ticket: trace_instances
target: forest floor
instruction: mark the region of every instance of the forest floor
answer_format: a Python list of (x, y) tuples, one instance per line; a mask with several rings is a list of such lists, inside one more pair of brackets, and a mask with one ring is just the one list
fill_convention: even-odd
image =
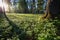
[[(6, 15), (7, 15), (8, 19), (11, 20), (12, 23), (14, 23), (13, 25), (16, 24), (17, 25), (17, 27), (15, 27), (15, 29), (14, 29), (14, 34), (17, 31), (15, 30), (16, 28), (19, 27), (19, 29), (23, 29), (23, 31), (25, 31), (27, 35), (31, 36), (32, 35), (32, 31), (34, 31), (37, 35), (40, 35), (38, 37), (39, 40), (42, 40), (42, 38), (47, 39), (47, 40), (52, 40), (53, 38), (54, 40), (60, 40), (60, 37), (57, 37), (57, 35), (56, 35), (56, 30), (58, 29), (55, 26), (54, 24), (56, 22), (56, 24), (60, 25), (60, 21), (59, 20), (54, 20), (53, 22), (52, 20), (49, 21), (48, 19), (45, 19), (43, 21), (42, 16), (43, 14), (19, 14), (17, 13), (16, 15), (15, 13), (11, 13), (11, 14), (10, 13), (9, 14), (7, 13)], [(6, 18), (3, 19), (0, 19), (0, 31), (1, 29), (5, 29), (5, 31), (2, 31), (4, 35), (8, 32), (10, 33), (11, 31), (10, 30), (13, 28), (12, 25), (9, 24), (9, 22), (6, 20)], [(40, 32), (38, 33), (38, 32)], [(22, 34), (20, 36), (22, 35)], [(43, 37), (41, 38), (41, 37)], [(18, 35), (19, 35), (19, 34)], [(49, 37), (49, 38), (48, 37)]]
[[(8, 13), (6, 14), (9, 19), (10, 20), (17, 24), (18, 22), (18, 24), (23, 21), (38, 21), (41, 17), (43, 15), (39, 14), (21, 14), (17, 13), (19, 14), (12, 13)], [(6, 23), (6, 27), (8, 23), (6, 19), (4, 17), (4, 21), (6, 22), (1, 22), (4, 24), (2, 25), (3, 27)], [(0, 26), (1, 26), (1, 25), (0, 24)]]

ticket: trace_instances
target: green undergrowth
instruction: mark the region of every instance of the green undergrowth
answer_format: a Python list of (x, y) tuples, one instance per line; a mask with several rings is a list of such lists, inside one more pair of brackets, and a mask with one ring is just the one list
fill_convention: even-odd
[[(0, 34), (1, 38), (2, 36), (4, 37), (0, 39), (2, 40), (3, 39), (6, 37), (8, 40), (9, 38), (12, 40), (31, 40), (29, 39), (38, 40), (60, 40), (60, 39), (59, 35), (58, 37), (56, 33), (57, 31), (57, 25), (60, 25), (60, 21), (58, 19), (52, 20), (44, 19), (43, 21), (42, 16), (43, 15), (37, 14), (7, 14), (7, 17), (10, 19), (8, 20), (12, 20), (10, 21), (14, 23), (13, 26), (14, 24), (18, 25), (14, 27), (11, 25), (9, 23), (6, 19), (7, 18), (2, 19), (0, 19)], [(11, 39), (11, 38), (12, 38), (13, 39)]]

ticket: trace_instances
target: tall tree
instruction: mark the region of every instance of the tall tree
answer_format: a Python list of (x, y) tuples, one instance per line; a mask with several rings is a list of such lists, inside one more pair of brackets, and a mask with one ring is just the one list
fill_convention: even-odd
[[(19, 0), (19, 8), (22, 9), (23, 12), (26, 13), (28, 12), (28, 6), (26, 0)], [(26, 12), (26, 10), (27, 10), (27, 11)]]
[(35, 0), (32, 0), (32, 13), (36, 12), (35, 11)]
[[(14, 12), (16, 12), (17, 11), (17, 8), (16, 8), (18, 2), (16, 2), (16, 0), (13, 0), (12, 4), (13, 3), (12, 6), (14, 6)], [(17, 1), (18, 1), (18, 0)]]
[(44, 18), (53, 18), (54, 19), (56, 17), (60, 18), (60, 0), (47, 0), (46, 12)]
[(38, 7), (38, 14), (42, 9), (43, 11), (43, 8), (44, 0), (38, 0), (38, 5), (37, 3)]
[(0, 7), (0, 18), (2, 18), (4, 16), (3, 13), (2, 7)]

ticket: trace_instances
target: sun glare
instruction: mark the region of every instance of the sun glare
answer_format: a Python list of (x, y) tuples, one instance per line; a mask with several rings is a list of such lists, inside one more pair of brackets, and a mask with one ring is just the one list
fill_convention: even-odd
[(6, 12), (8, 5), (4, 2), (1, 0), (0, 1), (0, 7), (3, 8), (4, 6)]
[(3, 0), (0, 0), (0, 7), (4, 6), (1, 4), (3, 4), (2, 1)]

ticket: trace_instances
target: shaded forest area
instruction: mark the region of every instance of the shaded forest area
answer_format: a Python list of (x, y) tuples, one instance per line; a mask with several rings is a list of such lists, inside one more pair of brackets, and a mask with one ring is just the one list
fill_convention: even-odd
[[(60, 0), (0, 0), (0, 40), (60, 40), (60, 2), (59, 4)], [(37, 14), (38, 13), (40, 14)]]

